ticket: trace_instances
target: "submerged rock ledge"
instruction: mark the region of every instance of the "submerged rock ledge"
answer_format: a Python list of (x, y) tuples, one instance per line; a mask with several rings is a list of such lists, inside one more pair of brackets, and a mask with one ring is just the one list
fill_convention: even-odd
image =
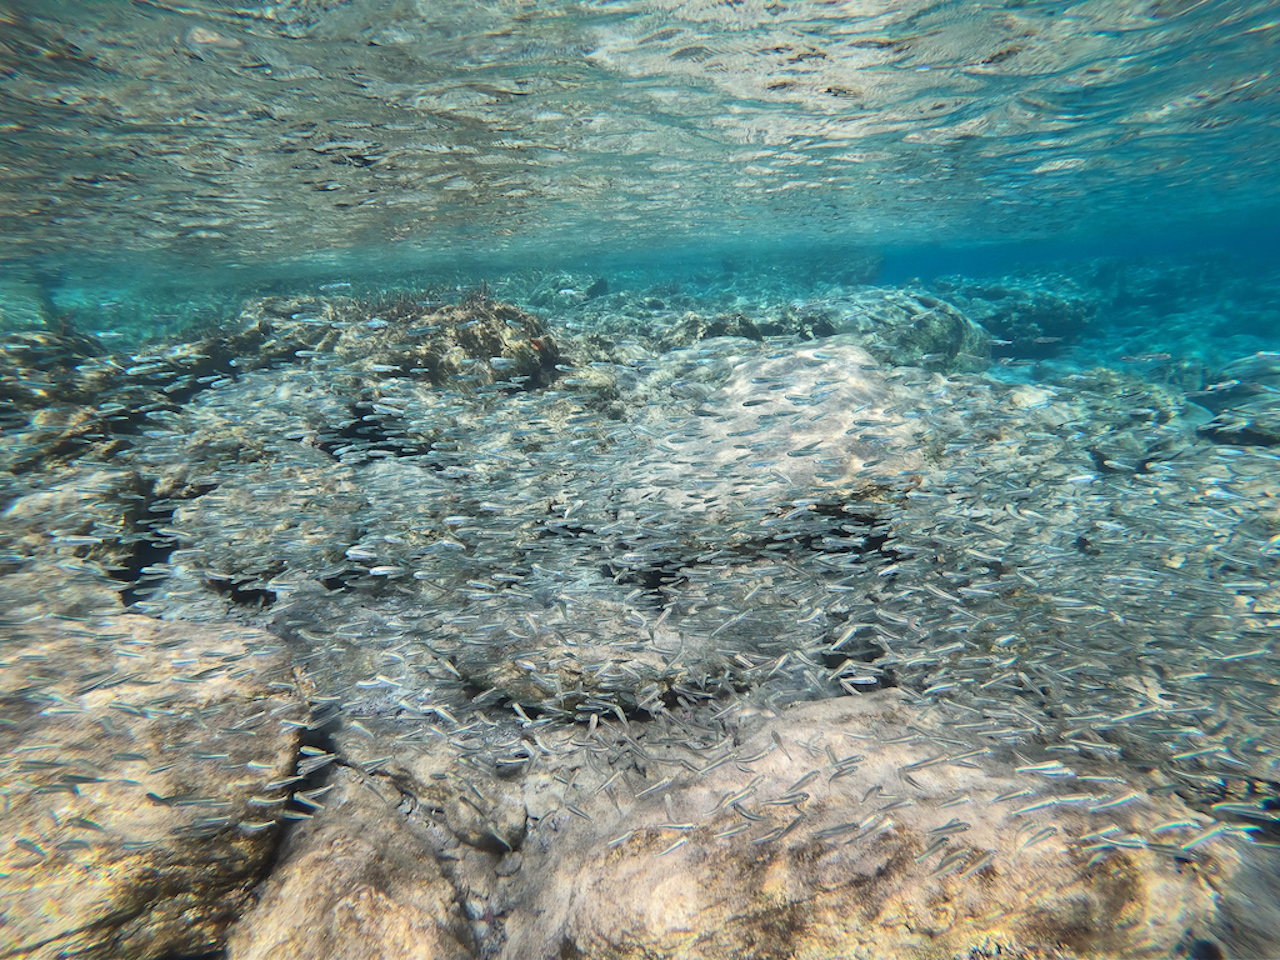
[[(599, 731), (542, 735), (547, 751), (515, 780), (449, 767), (431, 753), (401, 748), (372, 774), (340, 770), (323, 813), (294, 831), (258, 905), (232, 932), (230, 957), (258, 960), (296, 956), (564, 957), (917, 957), (990, 955), (1028, 957), (1175, 955), (1190, 932), (1210, 933), (1218, 921), (1217, 899), (1242, 883), (1241, 853), (1221, 844), (1194, 861), (1172, 844), (1162, 852), (1135, 840), (1147, 829), (1192, 815), (1175, 797), (1123, 800), (1113, 784), (1098, 784), (1087, 798), (1058, 791), (1056, 804), (1043, 802), (1043, 772), (1021, 771), (957, 749), (941, 714), (885, 690), (859, 698), (797, 705), (761, 721), (738, 747), (705, 752), (674, 746), (647, 777), (582, 764), (582, 753), (607, 755), (613, 738)], [(493, 834), (469, 827), (478, 812)]]
[[(1280, 488), (1271, 451), (1234, 420), (1265, 390), (1274, 366), (1260, 353), (1247, 368), (1255, 388), (1158, 385), (1109, 368), (1078, 369), (1034, 383), (983, 374), (987, 334), (956, 308), (900, 293), (847, 298), (834, 320), (810, 306), (785, 314), (790, 333), (744, 315), (729, 326), (671, 317), (672, 341), (620, 313), (609, 336), (493, 302), (482, 290), (457, 306), (416, 298), (261, 300), (228, 333), (127, 360), (71, 337), (24, 335), (5, 362), (23, 384), (5, 394), (0, 586), (9, 602), (0, 626), (0, 735), (7, 748), (0, 956), (574, 958), (1251, 956), (1279, 952), (1275, 644)], [(896, 322), (951, 344), (933, 351)]]

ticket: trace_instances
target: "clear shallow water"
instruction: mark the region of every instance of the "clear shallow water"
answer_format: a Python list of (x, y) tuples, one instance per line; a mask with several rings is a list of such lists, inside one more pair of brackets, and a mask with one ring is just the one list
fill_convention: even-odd
[[(631, 830), (695, 829), (684, 854), (726, 839), (769, 850), (846, 835), (822, 815), (852, 808), (860, 831), (897, 836), (924, 885), (1021, 876), (1029, 843), (1091, 870), (1134, 856), (1153, 889), (1241, 956), (1273, 927), (1277, 786), (1277, 519), (1280, 367), (1274, 8), (1267, 4), (372, 3), (325, 0), (260, 6), (144, 3), (11, 3), (0, 9), (0, 249), (4, 379), (0, 571), (20, 619), (6, 623), (3, 662), (14, 808), (17, 866), (0, 877), (32, 900), (80, 858), (165, 848), (174, 827), (146, 830), (121, 815), (143, 796), (180, 797), (163, 760), (122, 741), (125, 773), (89, 749), (62, 781), (51, 718), (114, 710), (136, 727), (102, 729), (143, 742), (180, 694), (133, 691), (130, 671), (75, 667), (86, 630), (104, 658), (182, 645), (154, 624), (200, 625), (171, 671), (187, 691), (230, 669), (201, 659), (284, 658), (311, 686), (284, 729), (327, 738), (256, 786), (257, 797), (199, 797), (217, 813), (180, 826), (203, 837), (266, 837), (307, 814), (326, 755), (373, 778), (391, 756), (429, 811), (443, 780), (492, 797), (517, 767), (553, 799), (526, 811), (531, 836), (574, 823), (627, 852)], [(880, 780), (818, 789), (809, 773), (736, 747), (753, 736), (784, 743), (787, 709), (901, 695), (904, 720), (874, 759), (912, 802), (873, 804)], [(691, 799), (704, 761), (771, 779), (738, 825)], [(496, 888), (468, 905), (471, 936), (485, 956), (521, 941), (517, 910), (503, 932)], [(968, 799), (907, 773), (941, 762), (923, 749), (949, 735), (947, 758), (982, 756)], [(524, 835), (481, 810), (480, 835), (429, 812), (463, 841), (448, 856), (496, 856)], [(955, 803), (990, 835), (953, 853), (910, 831), (946, 830)], [(1168, 881), (1195, 871), (1224, 878), (1218, 915)], [(31, 909), (9, 911), (26, 944), (57, 935)], [(225, 763), (227, 726), (183, 759)], [(809, 787), (793, 820), (775, 814), (790, 781)], [(217, 647), (222, 628), (249, 633), (245, 653)], [(92, 843), (65, 831), (73, 818), (104, 828)], [(578, 738), (584, 728), (609, 745), (603, 761)], [(75, 624), (43, 640), (31, 621)], [(1152, 943), (1170, 947), (1150, 899)], [(1193, 936), (1177, 955), (1216, 955)], [(831, 752), (828, 785), (849, 771)]]

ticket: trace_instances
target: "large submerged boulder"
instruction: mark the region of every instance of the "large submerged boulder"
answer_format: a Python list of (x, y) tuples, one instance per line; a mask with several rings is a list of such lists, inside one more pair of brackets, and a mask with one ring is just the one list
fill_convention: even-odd
[[(0, 831), (8, 840), (0, 851), (0, 938), (6, 957), (151, 958), (196, 954), (215, 949), (272, 859), (293, 774), (302, 710), (277, 642), (259, 631), (231, 626), (161, 622), (134, 615), (78, 619), (9, 617), (0, 633), (0, 739), (5, 753), (5, 805), (0, 814)], [(3, 581), (10, 598), (17, 595), (16, 577)]]
[[(672, 717), (657, 729), (601, 723), (578, 733), (554, 728), (535, 730), (521, 764), (485, 769), (440, 737), (403, 745), (374, 760), (355, 731), (338, 738), (351, 752), (323, 809), (294, 836), (257, 906), (231, 935), (232, 956), (240, 960), (317, 954), (356, 958), (387, 956), (487, 956), (512, 960), (767, 957), (1084, 957), (1221, 955), (1223, 941), (1275, 948), (1263, 913), (1255, 920), (1223, 905), (1263, 896), (1257, 860), (1166, 791), (1133, 789), (1102, 777), (1069, 783), (1049, 764), (1000, 759), (953, 728), (955, 719), (888, 690), (870, 695), (797, 705), (777, 715), (744, 716), (744, 737), (706, 745)], [(583, 763), (583, 746), (599, 759)]]

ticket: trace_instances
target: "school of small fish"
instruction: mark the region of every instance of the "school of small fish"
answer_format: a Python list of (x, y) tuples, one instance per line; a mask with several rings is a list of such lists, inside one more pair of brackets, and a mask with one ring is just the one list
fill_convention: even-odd
[[(76, 401), (97, 416), (78, 453), (55, 460), (19, 407), (7, 408), (6, 503), (59, 484), (79, 491), (76, 511), (47, 518), (40, 543), (5, 534), (6, 572), (52, 556), (66, 575), (113, 583), (129, 612), (170, 621), (249, 625), (268, 632), (308, 680), (311, 716), (278, 721), (335, 738), (303, 750), (290, 777), (262, 780), (268, 799), (253, 820), (203, 825), (252, 833), (324, 809), (323, 771), (338, 759), (373, 773), (388, 745), (446, 749), (466, 768), (509, 774), (570, 743), (590, 747), (604, 787), (626, 783), (637, 801), (658, 796), (690, 767), (663, 764), (661, 744), (677, 740), (715, 766), (757, 762), (736, 747), (752, 724), (797, 702), (869, 695), (887, 687), (943, 719), (952, 736), (898, 774), (1000, 761), (1043, 782), (1039, 789), (994, 798), (1017, 816), (1069, 805), (1101, 818), (1095, 834), (1073, 839), (1092, 856), (1135, 844), (1183, 858), (1227, 837), (1280, 842), (1280, 686), (1276, 646), (1280, 612), (1280, 456), (1271, 448), (1208, 441), (1186, 417), (1185, 398), (1130, 371), (1084, 370), (1033, 384), (877, 362), (853, 336), (716, 338), (660, 353), (622, 336), (592, 354), (587, 335), (546, 324), (503, 339), (490, 336), (497, 307), (481, 296), (466, 317), (428, 300), (392, 319), (318, 299), (280, 324), (257, 358), (182, 347), (127, 358), (81, 358), (119, 380), (114, 390)], [(817, 770), (765, 801), (748, 785), (705, 816), (734, 813), (722, 834), (781, 844), (801, 822)], [(974, 876), (994, 856), (948, 845), (969, 827), (959, 816), (937, 827), (917, 859), (939, 875)], [(1178, 795), (1197, 815), (1139, 834), (1108, 827), (1108, 815), (1159, 795)], [(408, 344), (448, 331), (462, 342), (478, 323), (472, 354), (443, 352), (434, 366), (359, 352), (361, 342)], [(40, 760), (12, 754), (0, 761), (7, 792), (49, 788)], [(868, 804), (826, 836), (833, 844), (880, 830), (894, 805)], [(876, 742), (822, 764), (823, 783), (856, 766)], [(198, 685), (229, 665), (195, 661), (181, 679)], [(114, 706), (123, 714), (159, 709), (135, 689)], [(695, 823), (671, 817), (669, 854), (685, 844)], [(96, 610), (89, 629), (104, 632), (117, 614)], [(1023, 839), (1031, 847), (1058, 832), (1044, 826)], [(131, 400), (141, 384), (166, 402)], [(779, 824), (766, 807), (800, 811)], [(519, 842), (495, 827), (498, 850)]]

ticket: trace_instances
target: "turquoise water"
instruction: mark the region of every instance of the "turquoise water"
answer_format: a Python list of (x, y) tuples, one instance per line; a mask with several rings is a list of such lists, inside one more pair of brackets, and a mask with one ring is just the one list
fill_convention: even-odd
[[(364, 816), (422, 869), (395, 888), (445, 892), (438, 913), (390, 895), (411, 930), (452, 930), (437, 957), (868, 956), (1270, 956), (1280, 949), (1280, 650), (1280, 204), (1276, 5), (1262, 2), (941, 2), (302, 0), (251, 6), (213, 0), (11, 0), (0, 7), (0, 744), (0, 956), (263, 957), (270, 941), (316, 956), (304, 934), (338, 922), (288, 885), (298, 862), (320, 889), (331, 865), (316, 851)], [(339, 931), (373, 955), (398, 956), (390, 923)], [(852, 909), (869, 877), (886, 906), (873, 917)], [(296, 918), (287, 935), (260, 932), (269, 910)], [(631, 877), (595, 906), (572, 893)], [(767, 897), (743, 863), (775, 871)], [(678, 916), (699, 894), (721, 902)]]

